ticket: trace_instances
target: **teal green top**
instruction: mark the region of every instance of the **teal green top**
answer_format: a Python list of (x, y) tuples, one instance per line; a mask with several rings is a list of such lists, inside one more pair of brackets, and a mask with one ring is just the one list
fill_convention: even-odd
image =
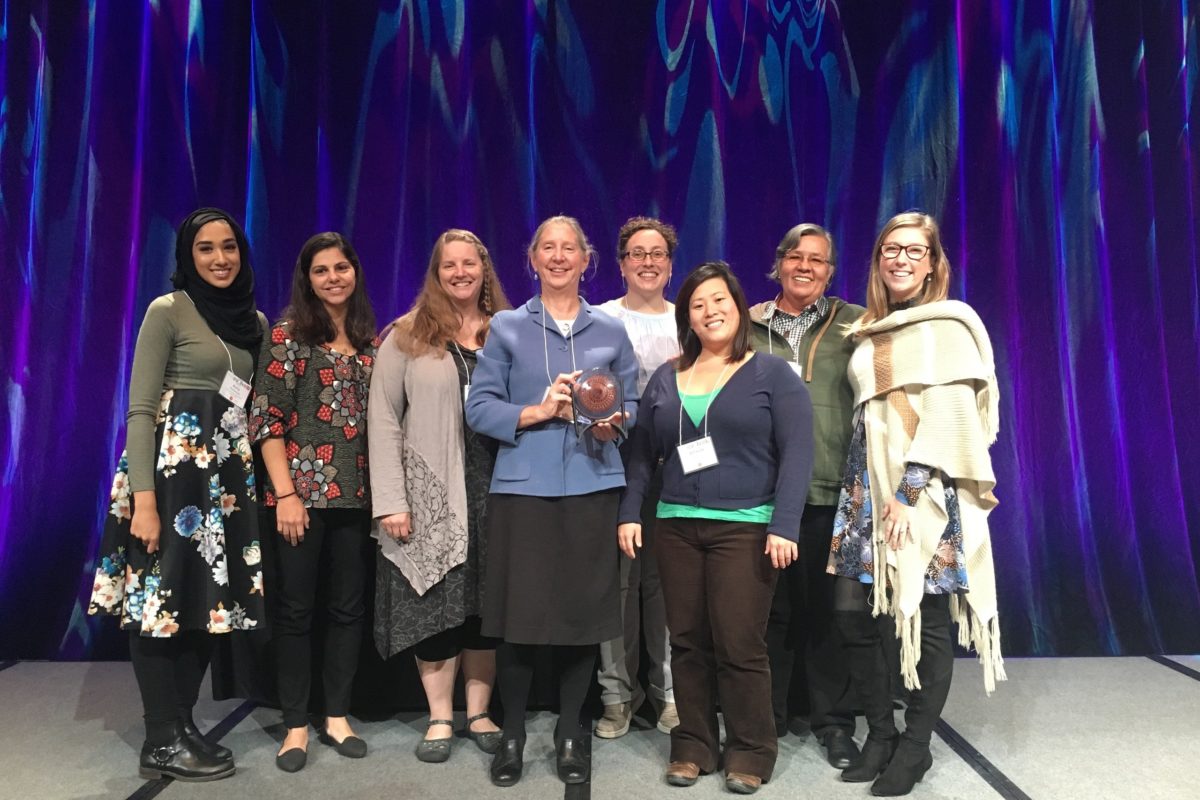
[(766, 524), (770, 522), (774, 511), (774, 502), (746, 509), (714, 509), (698, 506), (668, 503), (659, 500), (656, 512), (657, 518), (685, 518)]
[[(656, 516), (660, 518), (695, 518), (712, 520), (766, 524), (770, 522), (774, 509), (774, 502), (746, 509), (714, 509), (697, 506), (658, 501)], [(722, 387), (718, 387), (711, 392), (702, 394), (686, 394), (680, 390), (679, 394), (683, 408), (697, 428), (702, 428), (704, 418), (709, 407)]]
[(701, 428), (706, 414), (709, 407), (722, 387), (718, 387), (711, 392), (703, 394), (684, 394), (680, 389), (679, 394), (684, 409), (697, 428)]

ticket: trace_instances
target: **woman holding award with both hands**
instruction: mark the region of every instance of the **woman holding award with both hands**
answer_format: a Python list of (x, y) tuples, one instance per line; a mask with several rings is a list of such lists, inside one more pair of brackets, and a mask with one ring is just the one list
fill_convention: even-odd
[[(723, 762), (728, 790), (749, 794), (771, 777), (777, 754), (765, 629), (778, 573), (796, 559), (798, 531), (812, 468), (812, 410), (806, 387), (782, 358), (751, 351), (750, 318), (741, 285), (725, 263), (711, 262), (700, 266), (684, 280), (675, 304), (681, 356), (656, 370), (641, 399), (639, 422), (633, 433), (627, 488), (621, 501), (618, 537), (621, 550), (632, 559), (642, 545), (641, 506), (656, 465), (662, 460), (663, 484), (657, 509), (656, 552), (665, 597), (679, 725), (673, 730), (667, 783), (688, 787)], [(717, 720), (718, 699), (725, 718), (726, 741), (722, 760)]]
[[(622, 425), (633, 425), (638, 364), (622, 323), (586, 303), (578, 291), (594, 252), (576, 219), (558, 215), (540, 223), (527, 252), (540, 292), (520, 307), (494, 315), (465, 406), (469, 427), (499, 441), (488, 511), (488, 547), (482, 634), (503, 638), (497, 649), (498, 682), (504, 711), (503, 738), (491, 764), (491, 781), (500, 786), (513, 786), (522, 775), (526, 709), (538, 648), (550, 647), (559, 681), (560, 715), (555, 735), (558, 775), (565, 783), (582, 783), (590, 776), (589, 728), (580, 717), (595, 665), (597, 644), (620, 635), (617, 552), (612, 541), (624, 471), (616, 441)], [(609, 395), (624, 395), (624, 408), (583, 428), (574, 414), (573, 391), (584, 370), (607, 371)]]

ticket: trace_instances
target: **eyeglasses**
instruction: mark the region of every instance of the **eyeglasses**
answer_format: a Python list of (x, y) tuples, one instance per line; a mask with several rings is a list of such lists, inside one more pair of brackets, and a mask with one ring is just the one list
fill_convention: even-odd
[(620, 254), (622, 258), (628, 257), (632, 262), (643, 262), (648, 258), (656, 263), (662, 263), (666, 261), (670, 255), (666, 249), (658, 248), (648, 251), (640, 247), (636, 247)]
[(929, 246), (920, 244), (911, 244), (906, 246), (902, 246), (897, 244), (886, 244), (880, 247), (880, 252), (883, 257), (889, 259), (895, 259), (903, 251), (910, 260), (917, 261), (922, 260), (930, 250)]
[(801, 264), (806, 261), (814, 267), (819, 268), (830, 263), (828, 259), (821, 256), (802, 253), (788, 253), (780, 260), (792, 266)]

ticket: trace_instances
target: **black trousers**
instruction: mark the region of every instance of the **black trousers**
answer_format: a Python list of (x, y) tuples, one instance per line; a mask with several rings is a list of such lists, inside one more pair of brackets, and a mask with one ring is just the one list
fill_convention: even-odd
[(279, 698), (285, 725), (290, 728), (307, 726), (313, 655), (312, 629), (319, 589), (323, 589), (325, 629), (321, 650), (325, 716), (339, 717), (347, 715), (357, 665), (365, 611), (364, 592), (367, 564), (364, 554), (364, 542), (369, 533), (370, 513), (360, 509), (309, 509), (309, 527), (300, 543), (295, 547), (281, 539), (274, 544), (277, 566), (275, 618), (273, 625)]
[[(843, 642), (833, 616), (833, 576), (826, 573), (836, 507), (806, 505), (801, 523), (798, 560), (780, 573), (768, 621), (767, 638), (772, 677), (772, 705), (777, 730), (784, 730), (789, 716), (807, 706), (812, 732), (820, 740), (832, 729), (840, 728), (852, 735), (855, 729), (854, 698)], [(804, 692), (805, 696), (790, 696), (793, 690)]]

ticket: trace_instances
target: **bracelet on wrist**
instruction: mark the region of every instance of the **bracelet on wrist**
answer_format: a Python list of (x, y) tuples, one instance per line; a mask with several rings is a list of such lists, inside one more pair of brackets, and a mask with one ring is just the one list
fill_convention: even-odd
[(295, 496), (297, 495), (297, 491), (293, 491), (293, 492), (286, 494), (276, 496), (276, 503), (280, 500)]

